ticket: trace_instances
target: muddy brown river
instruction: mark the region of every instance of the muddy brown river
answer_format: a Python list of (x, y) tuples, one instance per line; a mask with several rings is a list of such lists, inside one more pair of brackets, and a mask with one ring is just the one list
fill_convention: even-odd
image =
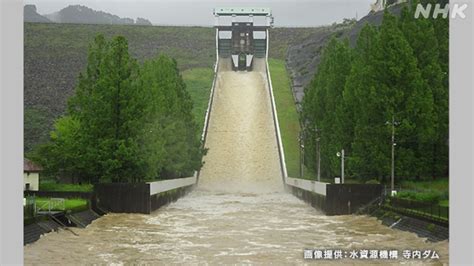
[[(395, 265), (442, 265), (448, 262), (448, 241), (432, 243), (414, 234), (386, 227), (373, 217), (349, 215), (343, 216), (326, 216), (292, 195), (284, 192), (279, 168), (277, 148), (271, 114), (269, 94), (264, 81), (263, 62), (257, 62), (256, 72), (233, 72), (221, 66), (218, 78), (206, 145), (209, 149), (197, 188), (185, 197), (148, 215), (132, 214), (108, 214), (96, 220), (85, 229), (73, 228), (78, 236), (63, 230), (45, 235), (35, 243), (25, 246), (24, 252), (25, 264), (45, 265), (49, 264), (64, 265), (84, 264), (113, 265), (127, 265), (131, 264), (152, 265), (185, 264), (200, 265), (229, 264), (274, 265), (328, 264), (361, 265), (387, 263)], [(340, 260), (303, 260), (303, 249), (382, 250), (399, 250), (399, 260), (352, 260), (348, 258)], [(404, 260), (401, 253), (403, 249), (420, 250), (437, 250), (441, 260)]]

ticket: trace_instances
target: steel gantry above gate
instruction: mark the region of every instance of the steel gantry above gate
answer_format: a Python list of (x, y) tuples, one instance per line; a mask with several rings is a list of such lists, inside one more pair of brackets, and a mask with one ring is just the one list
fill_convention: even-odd
[(221, 58), (232, 58), (232, 65), (234, 70), (252, 70), (253, 57), (260, 58), (264, 58), (267, 52), (268, 34), (268, 28), (273, 27), (273, 17), (270, 8), (245, 7), (239, 8), (214, 8), (215, 24), (217, 31), (217, 42), (218, 56)]

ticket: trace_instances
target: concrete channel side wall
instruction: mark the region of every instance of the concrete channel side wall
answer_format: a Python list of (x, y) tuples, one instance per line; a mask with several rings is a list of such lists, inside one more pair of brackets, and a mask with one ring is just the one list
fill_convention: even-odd
[[(287, 191), (315, 207), (327, 215), (346, 215), (356, 213), (361, 207), (365, 206), (382, 195), (382, 185), (372, 184), (325, 184), (320, 182), (305, 180), (294, 178), (287, 178)], [(326, 188), (322, 190), (324, 186)]]
[[(210, 117), (211, 113), (214, 96), (215, 89), (217, 81), (217, 76), (219, 68), (219, 56), (218, 51), (219, 37), (219, 33), (218, 29), (216, 29), (215, 34), (215, 43), (216, 57), (216, 61), (214, 65), (214, 75), (208, 102), (208, 105), (206, 111), (203, 129), (201, 136), (202, 147), (205, 147), (205, 143), (206, 141), (209, 124)], [(194, 175), (196, 178), (196, 185), (199, 181), (200, 171), (196, 171)]]
[(272, 112), (275, 130), (280, 160), (280, 164), (282, 175), (282, 180), (285, 185), (285, 179), (288, 175), (287, 176), (287, 171), (285, 159), (284, 150), (282, 143), (279, 123), (278, 120), (278, 115), (276, 110), (276, 106), (274, 97), (273, 90), (269, 68), (268, 62), (269, 50), (269, 32), (267, 28), (266, 33), (266, 42), (267, 40), (266, 49), (265, 61), (266, 65), (266, 71), (267, 83), (269, 91), (271, 102)]
[(327, 183), (320, 182), (311, 180), (300, 179), (296, 178), (286, 177), (285, 182), (287, 185), (311, 192), (316, 193), (322, 196), (326, 196)]
[(94, 211), (107, 213), (109, 212), (118, 213), (140, 213), (149, 214), (160, 207), (176, 200), (191, 191), (196, 182), (196, 176), (191, 177), (145, 183), (110, 183), (96, 184), (94, 187), (94, 194), (91, 206)]

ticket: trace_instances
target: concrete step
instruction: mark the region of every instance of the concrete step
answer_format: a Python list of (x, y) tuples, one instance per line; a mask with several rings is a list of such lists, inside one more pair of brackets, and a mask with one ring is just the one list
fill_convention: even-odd
[(82, 212), (71, 214), (66, 215), (66, 217), (76, 224), (79, 227), (83, 228), (90, 224), (90, 223), (101, 216), (91, 210), (87, 210)]
[(424, 237), (431, 241), (441, 241), (449, 239), (449, 228), (441, 226), (420, 220), (407, 217), (403, 217), (398, 223), (393, 226), (393, 228), (405, 231), (415, 232), (419, 237)]

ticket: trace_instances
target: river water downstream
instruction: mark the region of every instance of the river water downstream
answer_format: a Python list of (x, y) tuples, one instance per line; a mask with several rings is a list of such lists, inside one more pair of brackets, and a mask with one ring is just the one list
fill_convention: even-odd
[[(364, 216), (326, 216), (290, 194), (283, 191), (268, 91), (265, 85), (263, 72), (233, 72), (220, 69), (206, 145), (209, 149), (197, 188), (185, 197), (148, 215), (132, 214), (108, 214), (95, 221), (85, 229), (73, 228), (79, 237), (67, 231), (49, 233), (36, 242), (25, 247), (25, 264), (56, 264), (60, 265), (83, 264), (146, 264), (155, 265), (180, 264), (255, 264), (264, 265), (311, 264), (316, 262), (303, 259), (303, 249), (338, 249), (347, 250), (374, 249), (399, 250), (399, 258), (403, 249), (422, 250), (436, 250), (441, 259), (437, 261), (408, 260), (388, 261), (393, 264), (426, 264), (441, 265), (448, 262), (448, 242), (430, 243), (412, 233), (405, 232), (385, 227), (375, 218)], [(374, 264), (382, 262), (377, 260), (344, 260), (322, 261), (326, 264)]]

